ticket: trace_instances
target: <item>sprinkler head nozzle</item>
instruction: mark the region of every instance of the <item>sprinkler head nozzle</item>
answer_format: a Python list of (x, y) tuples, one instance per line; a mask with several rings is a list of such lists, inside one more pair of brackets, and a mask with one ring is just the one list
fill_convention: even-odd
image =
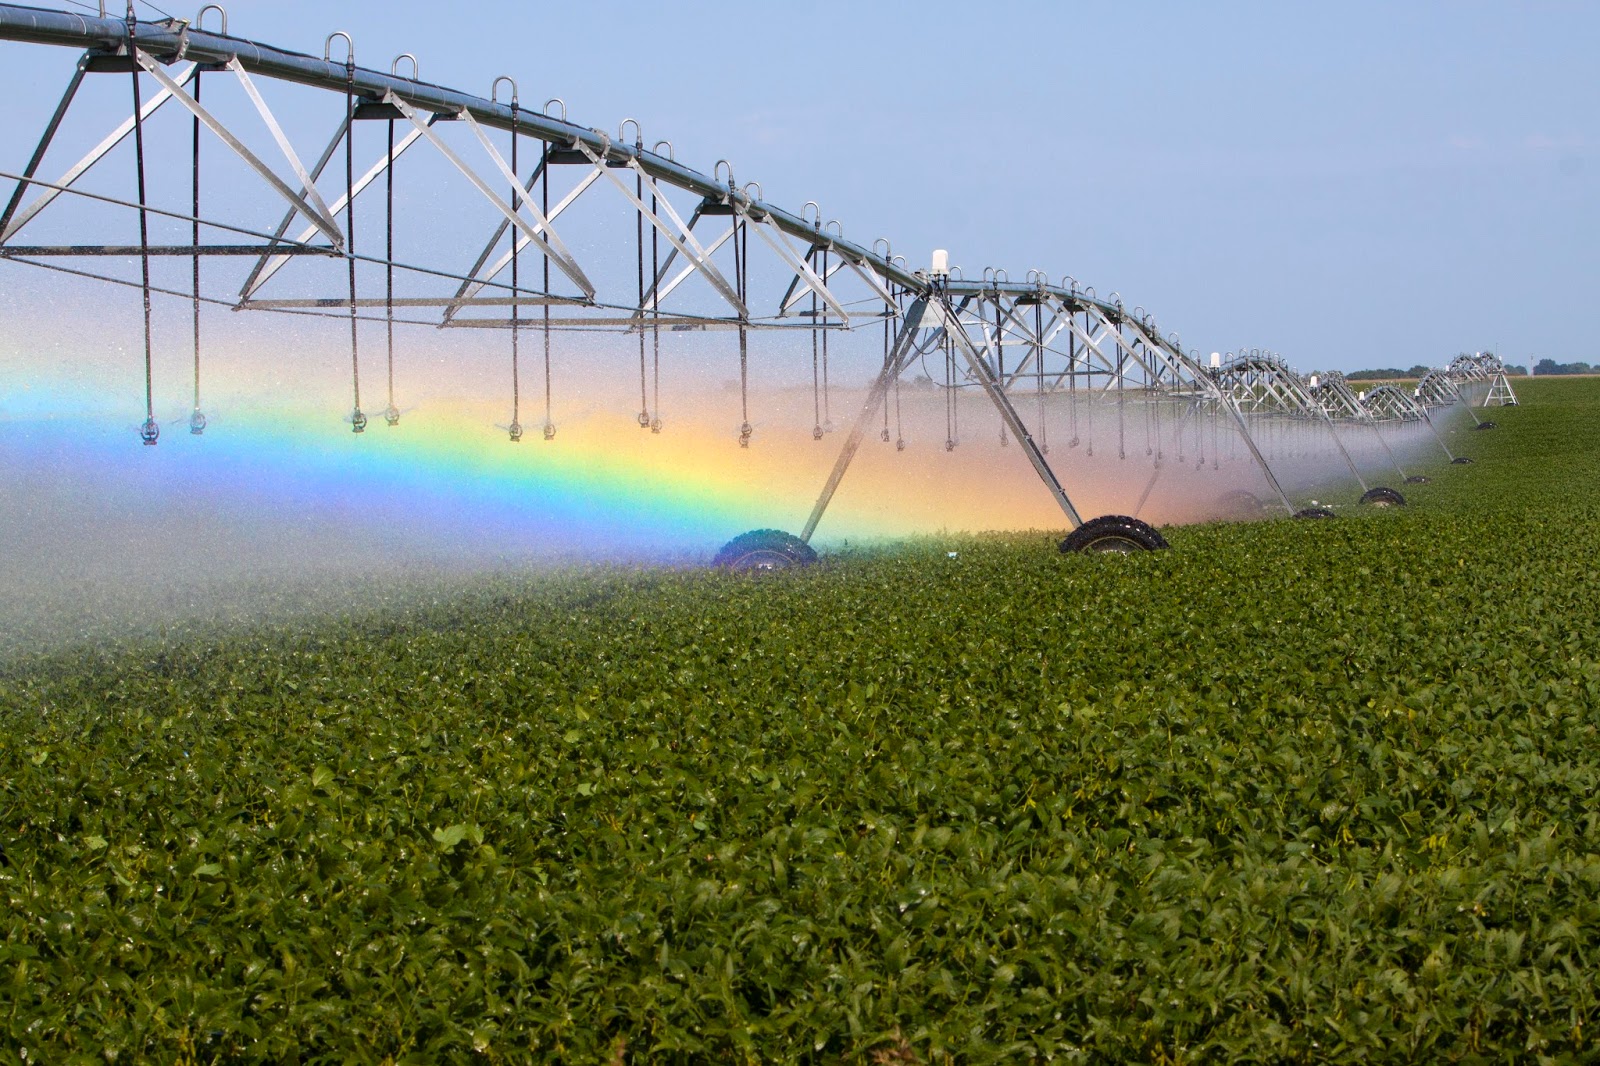
[(543, 436), (546, 442), (551, 441), (556, 437), (556, 428), (553, 423), (546, 422), (543, 427)]
[(651, 432), (655, 434), (661, 433), (663, 424), (661, 418), (657, 417), (651, 421), (650, 426)]
[(638, 416), (638, 423), (641, 428), (648, 428), (651, 423), (651, 419), (647, 410), (641, 410)]
[(510, 442), (517, 443), (521, 441), (523, 436), (523, 428), (519, 422), (513, 421), (508, 430), (508, 434)]
[(363, 433), (367, 425), (367, 418), (359, 408), (353, 410), (351, 420), (352, 432), (357, 434)]
[(157, 443), (159, 436), (159, 426), (154, 419), (147, 418), (140, 428), (140, 436), (144, 445), (153, 446)]
[(398, 426), (400, 419), (400, 411), (392, 404), (385, 410), (384, 417), (387, 425), (391, 427)]
[(192, 435), (202, 435), (208, 423), (205, 415), (201, 412), (199, 408), (195, 408), (192, 413), (189, 422), (189, 428)]

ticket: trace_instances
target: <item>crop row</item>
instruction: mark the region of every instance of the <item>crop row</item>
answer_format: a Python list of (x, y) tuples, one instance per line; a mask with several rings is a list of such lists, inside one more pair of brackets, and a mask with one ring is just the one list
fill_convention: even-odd
[(1172, 553), (1063, 560), (1048, 533), (923, 541), (761, 581), (702, 571), (610, 570), (489, 578), (397, 610), (14, 658), (0, 669), (0, 1039), (47, 1060), (142, 1058), (359, 1060), (886, 1061), (1464, 1059), (1594, 1055), (1600, 927), (1600, 635), (1600, 487), (1590, 426), (1600, 404), (1592, 383), (1535, 384), (1477, 445), (1477, 465), (1441, 470), (1405, 513), (1171, 530)]

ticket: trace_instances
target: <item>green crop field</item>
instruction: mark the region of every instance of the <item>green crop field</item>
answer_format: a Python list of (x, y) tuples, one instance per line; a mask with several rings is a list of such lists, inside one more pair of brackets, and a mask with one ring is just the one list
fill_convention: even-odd
[(1461, 436), (1475, 466), (1438, 466), (1405, 511), (1168, 530), (1173, 551), (1130, 557), (1060, 557), (1047, 533), (919, 542), (764, 580), (694, 570), (613, 570), (487, 579), (430, 602), (368, 615), (191, 632), (176, 640), (10, 655), (0, 672), (0, 1040), (31, 1062), (179, 1060), (721, 1062), (1594, 1060), (1600, 1043), (1600, 379), (1518, 381), (1523, 407), (1494, 412), (1499, 430)]

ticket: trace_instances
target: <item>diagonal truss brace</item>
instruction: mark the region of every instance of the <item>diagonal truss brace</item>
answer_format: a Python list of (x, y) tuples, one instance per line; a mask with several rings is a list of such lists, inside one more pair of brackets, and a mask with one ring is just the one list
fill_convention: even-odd
[(234, 73), (262, 119), (268, 127), (281, 151), (301, 183), (302, 191), (311, 204), (319, 210), (319, 218), (332, 223), (334, 218), (283, 130), (238, 58), (233, 56), (226, 67)]
[[(102, 159), (134, 130), (136, 119), (131, 115), (117, 127), (25, 208), (16, 215), (0, 234), (0, 243), (7, 241), (35, 217), (57, 197), (71, 188), (79, 178)], [(172, 93), (164, 87), (141, 108), (137, 121), (146, 121), (172, 98)], [(192, 64), (183, 70), (175, 81), (176, 86), (186, 85), (198, 68)]]
[(26, 191), (30, 180), (34, 177), (68, 110), (73, 102), (87, 72), (90, 56), (86, 53), (80, 59), (66, 89), (44, 131), (0, 217), (0, 231), (6, 230)]
[[(518, 196), (519, 204), (509, 206), (508, 220), (517, 226), (529, 239), (538, 241), (562, 270), (579, 286), (591, 301), (595, 295), (594, 288), (577, 264), (575, 259), (554, 230), (551, 222), (530, 199)], [(498, 150), (489, 139), (484, 129), (467, 108), (463, 107), (458, 115), (471, 129), (505, 180), (514, 188), (519, 187), (520, 180)], [(535, 218), (535, 224), (529, 227), (516, 212), (524, 207)]]
[(282, 132), (252, 87), (249, 91), (290, 160), (292, 166), (305, 184), (304, 190), (315, 206), (293, 189), (163, 70), (158, 62), (141, 50), (135, 48), (134, 55), (140, 66), (170, 93), (171, 97), (187, 109), (215, 134), (253, 170), (293, 205), (307, 216), (328, 238), (337, 251), (344, 248), (344, 235), (311, 184), (304, 169), (283, 137)]
[(643, 216), (683, 255), (690, 260), (733, 308), (742, 321), (750, 319), (748, 308), (710, 259), (708, 252), (702, 247), (665, 196), (661, 195), (654, 178), (641, 167), (635, 157), (628, 157), (627, 168), (633, 170), (671, 221), (677, 232), (666, 224), (657, 213), (653, 212), (613, 169), (605, 166), (605, 160), (586, 143), (580, 140), (577, 147), (596, 164)]
[[(507, 220), (526, 236), (539, 244), (543, 253), (548, 255), (558, 268), (592, 301), (595, 296), (595, 287), (570, 255), (551, 229), (549, 223), (532, 204), (524, 200), (520, 206), (526, 208), (539, 221), (537, 227), (527, 221), (492, 189), (458, 154), (445, 143), (415, 108), (391, 91), (386, 93), (383, 102), (396, 107), (448, 161), (452, 163)], [(514, 176), (464, 107), (457, 114), (473, 125), (499, 169), (510, 176), (511, 185), (519, 185), (521, 181)]]
[[(697, 271), (697, 265), (693, 262), (683, 268), (664, 285), (658, 284), (678, 254), (675, 250), (662, 265), (660, 276), (656, 278), (658, 285), (649, 295), (651, 310), (659, 313), (660, 301), (664, 299)], [(736, 225), (731, 225), (703, 247), (707, 256), (713, 255), (734, 236), (737, 231)], [(700, 216), (692, 217), (688, 227), (692, 230)]]
[[(515, 236), (513, 247), (504, 253), (485, 271), (483, 267), (510, 225), (510, 220), (502, 219), (469, 273), (470, 280), (463, 282), (452, 301), (448, 303), (441, 325), (450, 325), (461, 307), (471, 303), (478, 303), (477, 294), (506, 268), (517, 254), (534, 242), (519, 231)], [(545, 221), (552, 223), (584, 192), (602, 175), (598, 168), (587, 173), (568, 194), (549, 213)], [(524, 194), (530, 194), (542, 172), (538, 168), (522, 186)], [(573, 303), (571, 299), (546, 297), (544, 302)]]
[[(241, 292), (241, 306), (245, 306), (262, 286), (292, 258), (285, 254), (276, 254), (269, 257), (265, 256), (257, 263)], [(346, 208), (350, 196), (358, 195), (385, 172), (391, 163), (387, 149), (375, 164), (353, 183), (348, 194), (341, 192), (332, 207), (331, 214), (336, 215)], [(343, 120), (310, 175), (313, 181), (319, 178), (348, 130), (348, 123)], [(414, 128), (396, 143), (392, 152), (395, 161), (423, 135)], [(296, 211), (292, 206), (277, 228), (275, 236), (281, 238), (295, 217)], [(319, 230), (313, 224), (301, 232), (295, 242), (303, 245)]]
[(734, 199), (733, 206), (738, 215), (751, 223), (758, 236), (774, 250), (794, 272), (804, 287), (801, 292), (815, 292), (827, 306), (834, 310), (845, 327), (849, 326), (850, 316), (826, 284), (813, 270), (808, 262), (796, 254), (782, 230), (770, 223), (770, 215), (759, 220), (755, 219), (744, 205)]

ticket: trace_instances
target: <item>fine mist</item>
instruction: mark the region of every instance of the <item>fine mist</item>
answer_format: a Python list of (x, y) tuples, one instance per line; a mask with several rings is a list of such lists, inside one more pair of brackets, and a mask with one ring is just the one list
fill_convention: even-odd
[[(162, 374), (161, 443), (145, 448), (136, 437), (143, 406), (126, 394), (127, 353), (113, 351), (104, 372), (79, 359), (71, 377), (38, 373), (32, 355), (12, 354), (0, 399), (0, 558), (0, 648), (15, 650), (212, 620), (259, 621), (305, 612), (383, 607), (417, 589), (442, 589), (479, 575), (578, 565), (702, 565), (729, 538), (754, 527), (801, 530), (863, 407), (871, 354), (836, 368), (832, 387), (813, 389), (784, 353), (763, 353), (742, 390), (725, 337), (673, 340), (659, 382), (644, 380), (636, 354), (603, 340), (560, 352), (548, 401), (554, 438), (544, 439), (545, 397), (537, 384), (512, 400), (501, 355), (447, 346), (400, 364), (398, 427), (384, 424), (382, 399), (367, 402), (367, 432), (351, 433), (345, 364), (307, 344), (271, 358), (252, 347), (206, 363), (207, 432), (187, 433), (185, 367), (175, 358)], [(813, 540), (818, 547), (878, 543), (909, 535), (1030, 529), (1065, 532), (1069, 522), (984, 393), (971, 386), (949, 389), (907, 377), (868, 420), (863, 441)], [(1232, 421), (1196, 415), (1180, 401), (1135, 396), (1031, 395), (1021, 389), (1015, 403), (1080, 515), (1130, 514), (1159, 526), (1285, 512)], [(1292, 497), (1311, 492), (1352, 503), (1360, 490), (1325, 428), (1252, 425), (1264, 457)], [(1340, 433), (1352, 462), (1375, 478), (1434, 443), (1416, 426)], [(520, 443), (508, 439), (513, 410), (525, 430)], [(747, 418), (753, 430), (748, 447), (739, 447), (738, 428)], [(659, 433), (639, 424), (641, 409), (660, 422)]]

